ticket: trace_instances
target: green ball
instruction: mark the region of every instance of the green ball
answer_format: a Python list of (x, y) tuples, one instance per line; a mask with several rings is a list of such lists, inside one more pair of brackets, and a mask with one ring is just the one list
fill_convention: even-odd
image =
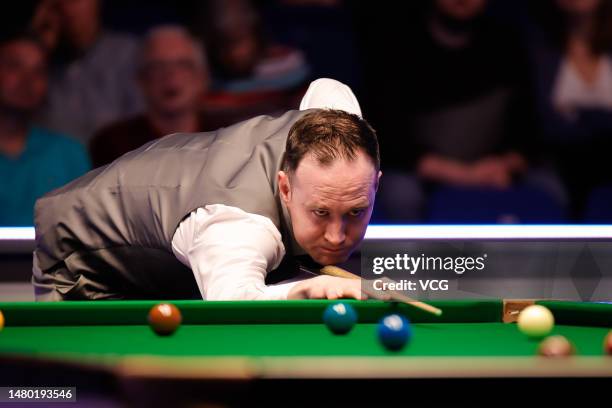
[(357, 314), (353, 307), (347, 303), (340, 302), (329, 305), (325, 310), (323, 316), (323, 321), (330, 331), (336, 334), (345, 334), (349, 332), (357, 322)]

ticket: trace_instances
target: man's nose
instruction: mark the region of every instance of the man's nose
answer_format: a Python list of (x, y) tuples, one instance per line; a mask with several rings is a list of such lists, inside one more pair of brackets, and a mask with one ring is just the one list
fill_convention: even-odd
[(338, 246), (343, 244), (346, 238), (346, 228), (344, 220), (335, 220), (337, 221), (330, 222), (327, 226), (325, 234), (325, 238), (331, 245)]

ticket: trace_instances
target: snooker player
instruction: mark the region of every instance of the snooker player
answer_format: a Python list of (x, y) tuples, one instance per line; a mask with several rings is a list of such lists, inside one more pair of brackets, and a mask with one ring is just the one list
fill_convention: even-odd
[(290, 111), (279, 117), (261, 116), (213, 132), (169, 135), (126, 154), (107, 166), (99, 168), (38, 200), (35, 207), (36, 244), (32, 279), (37, 300), (90, 299), (156, 299), (201, 298), (207, 300), (338, 298), (363, 298), (360, 281), (329, 276), (319, 276), (303, 279), (294, 274), (301, 258), (322, 266), (344, 262), (363, 238), (373, 209), (375, 194), (381, 174), (378, 143), (375, 132), (361, 116), (359, 105), (349, 87), (330, 79), (319, 79), (311, 84), (298, 111)]

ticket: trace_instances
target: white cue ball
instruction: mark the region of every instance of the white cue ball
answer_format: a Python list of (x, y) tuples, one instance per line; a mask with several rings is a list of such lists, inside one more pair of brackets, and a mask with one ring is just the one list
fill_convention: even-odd
[(518, 316), (518, 327), (521, 332), (530, 337), (535, 338), (543, 337), (549, 334), (552, 330), (554, 326), (554, 316), (548, 308), (540, 305), (531, 305), (524, 309)]

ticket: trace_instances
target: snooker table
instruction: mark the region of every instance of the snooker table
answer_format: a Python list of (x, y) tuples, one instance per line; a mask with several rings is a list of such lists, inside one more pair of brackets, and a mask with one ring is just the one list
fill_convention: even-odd
[[(358, 324), (347, 335), (333, 335), (322, 322), (322, 313), (331, 300), (210, 302), (193, 300), (172, 301), (182, 311), (183, 323), (173, 335), (161, 338), (149, 328), (145, 317), (156, 301), (81, 301), (50, 303), (0, 303), (6, 322), (4, 330), (0, 331), (0, 386), (77, 386), (77, 395), (112, 395), (119, 405), (174, 406), (202, 402), (216, 406), (298, 406), (327, 405), (378, 406), (383, 402), (469, 400), (473, 406), (486, 391), (505, 393), (504, 400), (525, 398), (525, 392), (535, 392), (548, 400), (580, 395), (609, 395), (612, 384), (612, 356), (605, 356), (602, 345), (605, 335), (612, 327), (612, 304), (547, 301), (535, 302), (549, 307), (557, 320), (552, 334), (565, 334), (574, 344), (577, 351), (574, 357), (553, 359), (536, 356), (538, 341), (528, 339), (515, 327), (516, 311), (533, 302), (493, 300), (446, 301), (430, 302), (443, 310), (443, 315), (437, 318), (409, 305), (374, 301), (346, 301), (355, 307), (359, 317)], [(413, 340), (400, 352), (387, 351), (377, 340), (376, 325), (381, 316), (393, 311), (405, 314), (413, 324)]]

